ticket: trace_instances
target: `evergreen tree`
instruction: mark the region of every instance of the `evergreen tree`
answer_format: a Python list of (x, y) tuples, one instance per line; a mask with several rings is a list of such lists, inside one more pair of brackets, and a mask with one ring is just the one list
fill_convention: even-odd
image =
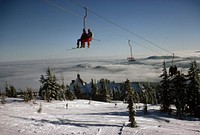
[(114, 88), (111, 93), (112, 97), (111, 95), (113, 101), (114, 100), (118, 100), (116, 98), (118, 97), (116, 96), (117, 94), (116, 95), (117, 92), (115, 88)]
[(166, 64), (164, 60), (163, 65), (163, 71), (162, 69), (163, 73), (159, 76), (162, 78), (160, 82), (160, 88), (158, 92), (158, 95), (159, 101), (161, 105), (161, 111), (168, 112), (169, 112), (170, 108), (171, 100), (172, 102), (170, 88), (170, 83), (167, 72), (166, 68)]
[(134, 98), (132, 97), (134, 97), (133, 93), (133, 89), (132, 91), (130, 84), (130, 80), (129, 82), (128, 78), (125, 82), (125, 89), (127, 92), (127, 98), (128, 104), (127, 108), (129, 109), (129, 118), (130, 126), (133, 127), (137, 127), (135, 119), (135, 113), (136, 113), (134, 109)]
[(185, 112), (186, 100), (187, 100), (186, 95), (187, 97), (186, 93), (187, 95), (186, 90), (186, 80), (184, 74), (180, 74), (180, 72), (178, 71), (174, 78), (172, 80), (172, 88), (174, 92), (174, 101), (177, 111), (177, 115), (179, 118), (183, 118), (181, 117), (183, 116)]
[(39, 92), (39, 95), (49, 102), (50, 102), (51, 98), (52, 99), (58, 100), (59, 98), (59, 94), (61, 94), (60, 92), (61, 88), (59, 84), (57, 83), (57, 79), (55, 75), (54, 76), (49, 66), (46, 73), (46, 76), (41, 75), (40, 82), (42, 83), (42, 87), (41, 85)]
[(77, 99), (79, 99), (83, 98), (83, 95), (80, 88), (78, 84), (76, 85), (74, 85), (74, 93)]
[(113, 89), (112, 92), (112, 99), (115, 100), (120, 100), (120, 98), (121, 94), (119, 89), (117, 88), (118, 89)]
[(116, 100), (120, 100), (121, 98), (121, 90), (118, 88), (117, 87), (115, 94), (115, 98)]
[(66, 88), (64, 81), (64, 77), (62, 73), (61, 76), (61, 80), (62, 82), (60, 88), (59, 100), (66, 100), (65, 92)]
[[(126, 90), (129, 90), (129, 86), (127, 85), (127, 81), (126, 81), (122, 84), (122, 88), (121, 99), (126, 102), (128, 101), (129, 95), (128, 96), (129, 93), (127, 92), (130, 92)], [(130, 83), (130, 82), (129, 81), (129, 83)], [(131, 87), (131, 86), (130, 85), (130, 87)]]
[(0, 100), (1, 104), (5, 104), (6, 102), (5, 98), (6, 100), (6, 97), (4, 93), (1, 93), (0, 98)]
[(9, 85), (6, 81), (5, 86), (5, 90), (7, 98), (8, 97), (17, 97), (17, 93), (16, 90), (13, 85)]
[(29, 101), (33, 100), (34, 96), (33, 91), (31, 88), (27, 88), (27, 90), (28, 91), (24, 92), (24, 100), (25, 102), (29, 102)]
[(101, 79), (100, 82), (100, 100), (106, 102), (110, 102), (111, 99), (110, 95), (110, 91), (108, 90), (108, 86), (109, 80), (105, 79)]
[(141, 103), (144, 103), (144, 108), (143, 109), (144, 115), (146, 115), (148, 110), (147, 109), (147, 105), (149, 101), (150, 97), (149, 99), (149, 94), (147, 89), (143, 90), (140, 92), (140, 94)]
[(69, 86), (67, 84), (66, 86), (65, 89), (66, 87), (65, 92), (65, 96), (67, 100), (71, 100), (75, 99), (75, 95), (71, 92)]
[(155, 88), (152, 87), (149, 81), (146, 86), (145, 84), (145, 92), (147, 97), (146, 98), (146, 103), (151, 104), (156, 104), (157, 102), (156, 96), (156, 92)]
[(192, 61), (191, 63), (191, 67), (189, 68), (187, 78), (188, 76), (188, 90), (187, 88), (188, 102), (189, 110), (190, 114), (195, 116), (196, 117), (200, 117), (200, 79), (199, 75), (200, 71), (199, 67), (197, 65), (196, 61)]
[(91, 81), (91, 96), (92, 100), (99, 100), (99, 90), (98, 90), (96, 82), (94, 82), (93, 78)]

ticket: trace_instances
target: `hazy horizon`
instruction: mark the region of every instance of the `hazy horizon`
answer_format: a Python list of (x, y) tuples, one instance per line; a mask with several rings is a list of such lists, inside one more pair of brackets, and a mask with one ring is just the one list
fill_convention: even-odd
[[(162, 72), (163, 64), (164, 59), (168, 69), (171, 64), (172, 59), (169, 57), (165, 59), (163, 56), (158, 57), (154, 56), (142, 58), (137, 58), (135, 62), (130, 63), (124, 58), (92, 58), (86, 58), (88, 59), (83, 58), (63, 59), (41, 60), (26, 61), (4, 62), (0, 62), (0, 89), (4, 91), (4, 85), (5, 81), (12, 85), (18, 90), (21, 88), (22, 90), (26, 90), (27, 86), (35, 90), (39, 90), (40, 84), (39, 80), (41, 75), (45, 75), (48, 67), (50, 67), (60, 82), (61, 76), (63, 76), (65, 80), (65, 84), (70, 85), (71, 81), (76, 79), (77, 74), (80, 74), (83, 80), (88, 83), (93, 79), (100, 80), (101, 78), (105, 78), (117, 82), (122, 82), (128, 79), (131, 81), (140, 82), (145, 81), (156, 82), (160, 80), (159, 76)], [(200, 61), (199, 52), (194, 52), (186, 55), (189, 55), (185, 57), (174, 57), (174, 64), (176, 64), (179, 70), (183, 70), (181, 71), (186, 74), (192, 60), (197, 60), (198, 66)]]

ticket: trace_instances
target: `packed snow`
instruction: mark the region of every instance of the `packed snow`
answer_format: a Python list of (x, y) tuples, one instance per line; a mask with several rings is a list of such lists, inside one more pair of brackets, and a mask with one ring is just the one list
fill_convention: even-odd
[[(129, 121), (127, 105), (120, 101), (114, 101), (109, 103), (85, 100), (61, 101), (53, 101), (50, 103), (42, 100), (38, 100), (34, 102), (24, 103), (23, 99), (11, 98), (6, 98), (6, 104), (0, 104), (0, 135), (32, 135), (36, 134), (41, 135), (116, 135), (172, 135), (200, 135), (200, 120), (195, 118), (185, 118), (181, 120), (171, 117), (166, 114), (159, 112), (159, 106), (152, 105), (148, 105), (148, 115), (143, 115), (143, 104), (135, 104), (136, 111), (136, 120), (138, 127), (134, 128), (129, 127)], [(159, 81), (159, 76), (162, 71), (162, 63), (165, 59), (168, 69), (171, 63), (171, 58), (166, 58), (155, 56), (145, 58), (137, 58), (135, 62), (130, 63), (125, 59), (100, 59), (102, 58), (85, 59), (45, 60), (26, 61), (6, 62), (0, 62), (0, 92), (4, 91), (4, 82), (7, 81), (18, 90), (20, 89), (24, 90), (28, 87), (38, 92), (40, 85), (39, 81), (41, 74), (45, 75), (49, 65), (58, 78), (62, 75), (64, 76), (66, 84), (70, 84), (71, 80), (76, 78), (77, 73), (80, 73), (83, 80), (89, 83), (92, 79), (90, 78), (97, 79), (105, 78), (119, 82), (125, 81), (127, 78), (132, 81)], [(174, 62), (181, 71), (186, 74), (192, 60), (196, 60), (199, 65), (200, 62), (199, 51), (188, 57), (188, 54), (184, 57), (175, 57)], [(42, 108), (41, 112), (38, 111), (41, 104)]]
[[(0, 135), (32, 135), (36, 134), (41, 135), (162, 135), (195, 135), (200, 134), (200, 123), (199, 119), (189, 118), (182, 120), (170, 117), (168, 115), (158, 112), (160, 106), (148, 105), (148, 114), (144, 116), (142, 110), (143, 104), (134, 104), (137, 111), (135, 119), (138, 127), (134, 128), (129, 127), (129, 119), (128, 115), (127, 104), (120, 101), (114, 101), (110, 103), (101, 102), (85, 100), (61, 101), (53, 101), (49, 103), (45, 101), (41, 100), (37, 100), (34, 102), (25, 103), (23, 100), (15, 98), (7, 98), (5, 104), (0, 104)], [(40, 107), (40, 103), (42, 107), (41, 112), (37, 112)]]

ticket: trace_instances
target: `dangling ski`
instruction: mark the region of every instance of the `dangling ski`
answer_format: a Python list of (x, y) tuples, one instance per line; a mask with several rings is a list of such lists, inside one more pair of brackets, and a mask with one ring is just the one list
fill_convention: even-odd
[(85, 48), (81, 47), (83, 48), (76, 48), (66, 49), (66, 51), (79, 49), (90, 49), (86, 47)]

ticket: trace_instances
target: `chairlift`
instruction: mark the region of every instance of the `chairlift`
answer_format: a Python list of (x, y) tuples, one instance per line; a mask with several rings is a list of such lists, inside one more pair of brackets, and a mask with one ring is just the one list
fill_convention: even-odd
[[(86, 31), (86, 21), (87, 13), (87, 9), (88, 8), (84, 7), (85, 11), (85, 15), (83, 19), (83, 32), (80, 39), (77, 40), (77, 48), (85, 48), (85, 42), (87, 42), (88, 46), (89, 49), (90, 47), (90, 43), (92, 40), (93, 34), (89, 28), (88, 29), (88, 34)], [(81, 41), (81, 46), (79, 46), (79, 44)]]
[(130, 62), (135, 61), (135, 60), (132, 53), (132, 47), (130, 43), (130, 40), (128, 40), (128, 42), (130, 49), (130, 57), (127, 57), (127, 60)]

